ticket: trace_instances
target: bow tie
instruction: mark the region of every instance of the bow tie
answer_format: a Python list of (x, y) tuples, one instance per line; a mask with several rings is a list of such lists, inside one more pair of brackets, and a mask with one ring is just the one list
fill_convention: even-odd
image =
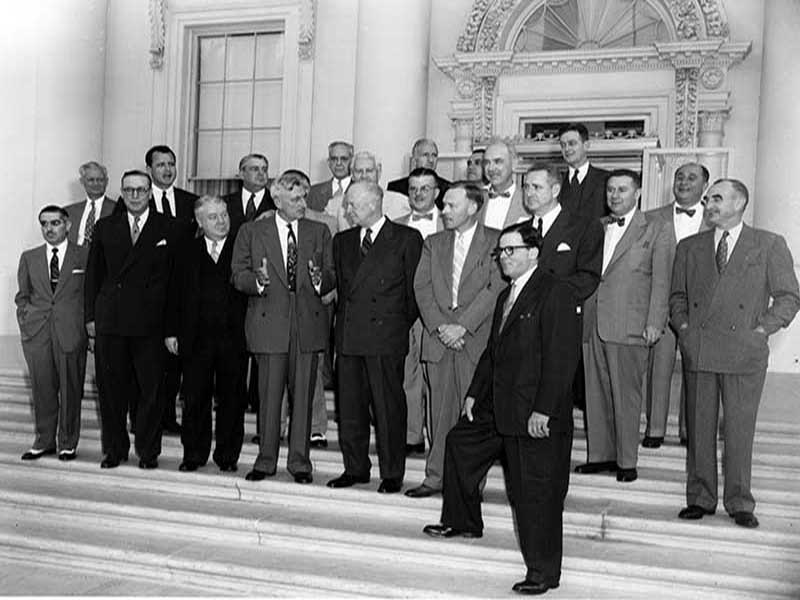
[(488, 195), (490, 199), (496, 198), (499, 197), (505, 198), (509, 198), (512, 196), (511, 195), (510, 191), (502, 192), (496, 192), (492, 190), (489, 190)]
[(624, 226), (625, 222), (625, 217), (621, 217), (617, 218), (613, 217), (609, 217), (609, 224), (615, 224), (619, 226), (620, 227)]
[(679, 206), (675, 206), (675, 213), (678, 214), (685, 214), (689, 216), (690, 218), (693, 217), (696, 212), (696, 209), (686, 209)]
[(412, 213), (411, 218), (412, 221), (424, 220), (428, 220), (432, 221), (433, 219), (433, 212), (429, 212), (431, 213), (422, 214), (416, 213)]

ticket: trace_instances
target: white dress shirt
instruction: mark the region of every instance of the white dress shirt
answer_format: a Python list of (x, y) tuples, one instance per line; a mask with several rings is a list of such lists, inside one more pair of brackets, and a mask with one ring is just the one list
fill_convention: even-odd
[[(242, 187), (241, 191), (241, 195), (242, 209), (244, 215), (247, 211), (247, 204), (253, 192), (248, 191), (246, 188)], [(255, 193), (254, 204), (257, 212), (261, 203), (264, 198), (266, 192), (266, 188), (265, 188)]]
[(55, 247), (58, 251), (57, 258), (58, 256), (59, 273), (63, 265), (65, 255), (68, 243), (66, 238), (63, 242), (56, 246), (46, 243), (46, 263), (49, 274), (49, 268), (52, 257), (52, 252)]
[(93, 200), (87, 196), (85, 200), (86, 202), (79, 225), (77, 241), (77, 245), (83, 245), (85, 240), (85, 232), (87, 220), (93, 204), (95, 208), (95, 224), (100, 218), (100, 213), (105, 196), (101, 196), (100, 198)]
[[(584, 163), (584, 164), (577, 168), (578, 176), (578, 182), (581, 183), (583, 182), (588, 173), (589, 165), (588, 161)], [(576, 169), (570, 166), (568, 170), (568, 175), (569, 181), (571, 184)]]
[[(743, 222), (740, 221), (737, 225), (728, 230), (727, 247), (727, 258), (726, 262), (729, 261), (742, 230)], [(715, 257), (716, 255), (716, 251), (723, 234), (724, 230), (717, 227), (714, 233), (714, 247), (713, 249)]]
[(605, 229), (603, 254), (602, 269), (602, 273), (605, 273), (613, 255), (616, 247), (627, 229), (630, 225), (633, 216), (636, 210), (635, 206), (631, 211), (621, 216), (624, 220), (624, 224), (620, 226), (618, 223), (609, 223)]
[[(148, 218), (149, 214), (149, 206), (138, 217), (138, 223), (140, 235)], [(132, 232), (133, 227), (134, 223), (134, 215), (128, 211), (126, 212), (127, 216), (129, 225), (129, 233)]]
[(215, 241), (211, 239), (206, 236), (204, 236), (207, 252), (213, 259), (212, 249), (215, 242), (216, 244), (217, 257), (218, 259), (226, 240), (227, 236), (219, 240)]
[(541, 217), (533, 216), (533, 226), (537, 227), (538, 219), (541, 219), (542, 224), (541, 229), (542, 238), (545, 236), (561, 212), (562, 209), (560, 203)]
[(693, 216), (683, 213), (678, 213), (676, 209), (678, 205), (673, 208), (673, 219), (676, 242), (679, 242), (686, 238), (699, 232), (701, 226), (703, 221), (704, 213), (704, 207), (702, 203), (698, 202), (693, 206), (684, 208), (695, 211)]
[(164, 215), (164, 208), (162, 202), (163, 193), (166, 193), (167, 199), (170, 205), (171, 214), (174, 218), (176, 215), (175, 189), (173, 184), (165, 190), (163, 190), (155, 185), (153, 188), (153, 195), (157, 212)]
[[(374, 244), (377, 237), (386, 220), (386, 216), (382, 216), (382, 217), (368, 228), (371, 230), (371, 240), (373, 244)], [(362, 242), (366, 234), (366, 228), (361, 226), (360, 231), (360, 243)]]
[[(484, 224), (488, 227), (500, 230), (504, 228), (506, 218), (514, 195), (516, 191), (516, 184), (512, 183), (510, 187), (502, 193), (508, 193), (509, 197), (497, 196), (493, 198), (487, 196), (486, 201), (486, 207), (484, 215)], [(489, 196), (493, 193), (490, 187)]]
[[(420, 232), (424, 240), (425, 238), (437, 231), (440, 216), (438, 208), (434, 206), (433, 210), (428, 213), (419, 213), (412, 210), (411, 214), (409, 215), (408, 226), (413, 228)], [(422, 218), (414, 219), (415, 215), (419, 217), (424, 214), (430, 214), (432, 218)]]
[(278, 232), (278, 236), (282, 254), (284, 267), (286, 266), (288, 254), (288, 241), (289, 225), (294, 233), (296, 246), (299, 245), (298, 226), (298, 221), (295, 220), (290, 223), (284, 220), (276, 210), (275, 216), (275, 220)]

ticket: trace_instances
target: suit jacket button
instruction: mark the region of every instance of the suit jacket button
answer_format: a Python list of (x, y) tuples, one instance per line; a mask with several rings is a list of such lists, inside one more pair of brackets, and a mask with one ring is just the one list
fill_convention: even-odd
[(693, 305), (694, 308), (697, 308), (698, 307), (698, 303), (696, 302), (694, 302)]
[(699, 326), (704, 329), (705, 327), (705, 323), (703, 323)]
[(123, 284), (119, 283), (115, 286), (119, 289), (122, 289), (122, 285)]
[(731, 328), (732, 331), (735, 331), (736, 330), (736, 326), (734, 325), (732, 325)]

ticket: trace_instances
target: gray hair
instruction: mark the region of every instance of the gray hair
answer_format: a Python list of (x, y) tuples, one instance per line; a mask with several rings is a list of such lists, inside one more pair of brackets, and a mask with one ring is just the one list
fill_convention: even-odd
[(194, 203), (193, 209), (196, 216), (206, 205), (213, 204), (219, 204), (228, 205), (221, 197), (213, 195), (203, 195), (196, 199)]
[(93, 168), (101, 171), (106, 179), (108, 179), (108, 175), (106, 167), (98, 162), (94, 161), (89, 161), (79, 166), (79, 174), (82, 179), (88, 170)]

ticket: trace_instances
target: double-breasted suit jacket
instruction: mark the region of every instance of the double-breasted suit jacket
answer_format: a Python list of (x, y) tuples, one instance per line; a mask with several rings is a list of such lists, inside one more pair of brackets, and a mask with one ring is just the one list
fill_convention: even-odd
[(606, 201), (606, 191), (605, 187), (609, 172), (589, 164), (586, 176), (583, 181), (576, 186), (571, 185), (569, 181), (569, 170), (565, 173), (562, 183), (560, 198), (562, 206), (572, 213), (592, 218), (598, 219), (608, 214), (609, 210)]

